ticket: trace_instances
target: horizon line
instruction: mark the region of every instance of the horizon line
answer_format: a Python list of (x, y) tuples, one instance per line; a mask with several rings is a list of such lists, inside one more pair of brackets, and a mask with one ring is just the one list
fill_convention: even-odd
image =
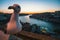
[[(31, 14), (42, 13), (46, 13), (44, 12), (20, 12), (22, 15), (22, 13), (25, 14)], [(60, 11), (60, 10), (57, 10), (53, 12), (59, 11)], [(5, 13), (8, 14), (13, 14), (11, 13)], [(2, 13), (6, 14), (3, 12), (2, 12)], [(0, 12), (1, 12), (1, 11), (0, 10)], [(48, 12), (48, 11), (47, 10), (47, 12)]]
[[(22, 11), (18, 13), (40, 13), (47, 12), (51, 12), (60, 11), (60, 10), (56, 10), (50, 9), (52, 10), (42, 10), (35, 12), (31, 12), (33, 11), (29, 12), (28, 11), (26, 12), (22, 12)], [(13, 13), (13, 10), (0, 10), (0, 12), (7, 13)]]

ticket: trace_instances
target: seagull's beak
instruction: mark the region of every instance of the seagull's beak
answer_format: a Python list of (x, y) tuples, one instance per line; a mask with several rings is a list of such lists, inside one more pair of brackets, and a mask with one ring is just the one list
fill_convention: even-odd
[(14, 7), (13, 6), (9, 6), (8, 9), (14, 9)]

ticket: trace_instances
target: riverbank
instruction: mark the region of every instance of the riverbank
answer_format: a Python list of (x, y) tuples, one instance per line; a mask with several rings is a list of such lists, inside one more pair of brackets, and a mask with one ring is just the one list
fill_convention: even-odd
[(56, 11), (54, 12), (47, 12), (38, 14), (34, 14), (31, 16), (29, 17), (36, 19), (46, 21), (53, 22), (60, 23), (59, 19), (60, 21), (60, 11)]

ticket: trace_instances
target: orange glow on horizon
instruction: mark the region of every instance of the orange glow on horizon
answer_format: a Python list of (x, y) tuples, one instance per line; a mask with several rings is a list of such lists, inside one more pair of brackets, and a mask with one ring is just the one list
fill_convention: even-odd
[[(58, 10), (51, 9), (49, 10), (42, 10), (35, 12), (22, 12), (20, 13), (31, 14), (38, 13), (49, 12), (54, 12)], [(8, 9), (4, 10), (0, 10), (0, 12), (7, 13), (13, 13), (13, 12), (12, 8), (11, 10), (6, 10)]]
[(13, 13), (13, 12), (12, 8), (11, 10), (6, 10), (8, 9), (4, 10), (0, 10), (0, 12), (7, 13)]

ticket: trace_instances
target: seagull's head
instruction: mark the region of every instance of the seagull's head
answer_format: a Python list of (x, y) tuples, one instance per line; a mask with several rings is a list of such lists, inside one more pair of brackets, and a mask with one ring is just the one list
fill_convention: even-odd
[(21, 10), (21, 9), (20, 5), (16, 4), (12, 5), (14, 6), (9, 6), (8, 9), (13, 9), (15, 13), (19, 13)]

